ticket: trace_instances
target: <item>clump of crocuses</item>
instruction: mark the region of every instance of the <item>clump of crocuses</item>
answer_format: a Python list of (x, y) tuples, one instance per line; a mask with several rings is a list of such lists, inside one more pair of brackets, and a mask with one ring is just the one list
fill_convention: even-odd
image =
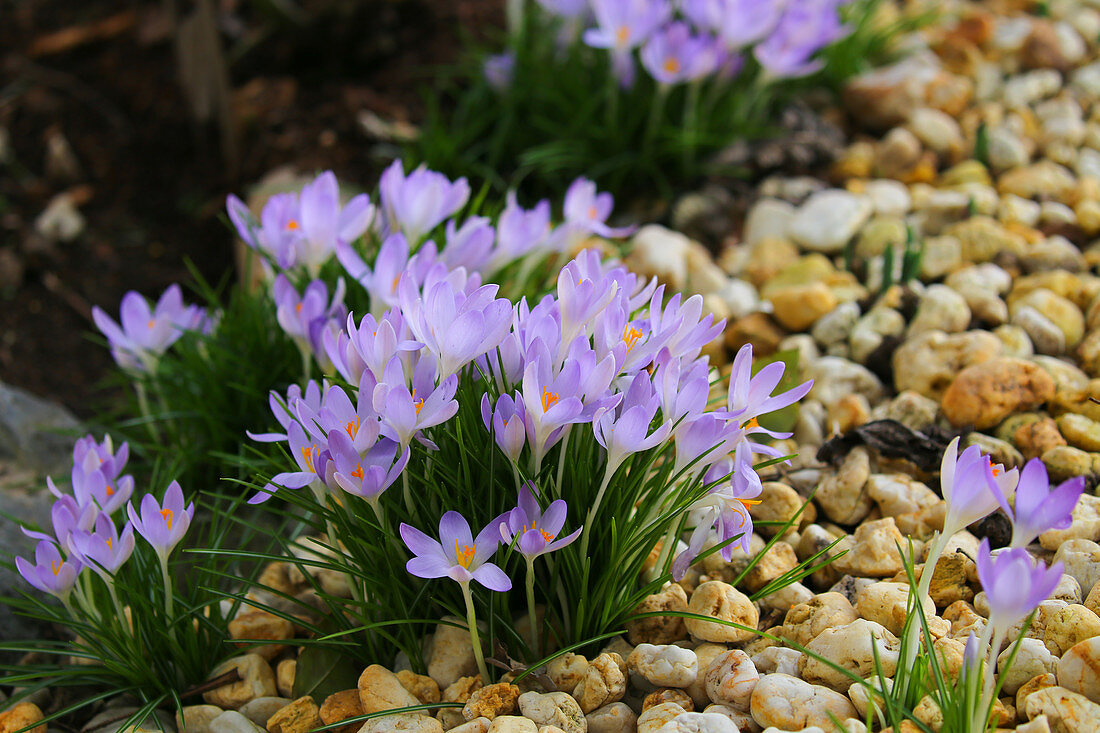
[[(525, 210), (510, 196), (497, 222), (459, 215), (469, 187), (427, 170), (405, 171), (396, 163), (385, 173), (373, 228), (361, 241), (334, 240), (332, 254), (342, 267), (348, 299), (368, 300), (367, 313), (321, 315), (320, 343), (294, 314), (325, 314), (335, 307), (316, 283), (312, 302), (274, 277), (289, 305), (279, 307), (327, 379), (310, 380), (270, 399), (280, 431), (254, 437), (287, 443), (292, 463), (274, 467), (252, 502), (308, 487), (309, 492), (286, 496), (324, 516), (331, 547), (364, 554), (400, 540), (413, 554), (406, 569), (419, 579), (453, 578), (417, 596), (419, 617), (464, 604), (470, 633), (478, 635), (474, 614), (500, 614), (513, 605), (526, 605), (530, 633), (514, 641), (533, 659), (545, 646), (592, 637), (627, 615), (646, 591), (643, 575), (681, 578), (698, 555), (714, 546), (729, 557), (735, 542), (747, 543), (752, 531), (750, 509), (762, 486), (753, 464), (784, 456), (764, 440), (787, 437), (759, 426), (758, 418), (799, 400), (812, 383), (774, 395), (786, 367), (776, 362), (753, 374), (753, 350), (747, 345), (738, 353), (724, 406), (708, 409), (714, 370), (703, 350), (725, 327), (703, 310), (701, 297), (668, 293), (656, 280), (645, 281), (594, 249), (583, 249), (557, 270), (549, 293), (533, 300), (504, 298), (502, 283), (564, 255), (589, 236), (619, 237), (631, 230), (609, 225), (613, 200), (582, 178), (566, 191), (560, 225), (552, 225), (547, 201)], [(349, 584), (356, 599), (382, 599), (394, 593), (393, 579), (349, 567)], [(513, 604), (504, 598), (522, 573), (526, 604)], [(595, 566), (588, 558), (596, 551), (621, 560)], [(560, 587), (583, 599), (576, 609), (560, 597)], [(304, 279), (310, 274), (295, 266), (284, 277)], [(692, 541), (678, 550), (678, 537), (687, 529)], [(615, 598), (616, 608), (600, 607), (601, 597)], [(469, 525), (484, 528), (473, 538)]]

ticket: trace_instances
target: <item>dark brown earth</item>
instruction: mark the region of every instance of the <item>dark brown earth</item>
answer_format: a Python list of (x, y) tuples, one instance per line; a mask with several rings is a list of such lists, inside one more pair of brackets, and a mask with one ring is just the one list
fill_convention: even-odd
[[(225, 195), (289, 163), (304, 172), (332, 168), (343, 178), (369, 187), (396, 149), (369, 137), (356, 119), (365, 109), (387, 120), (416, 120), (423, 106), (421, 94), (433, 68), (457, 61), (462, 34), (481, 37), (500, 25), (502, 0), (209, 0), (226, 53), (236, 155), (227, 155), (217, 121), (197, 122), (179, 79), (173, 24), (165, 12), (171, 1), (0, 0), (0, 136), (6, 130), (11, 148), (4, 158), (0, 142), (0, 380), (65, 404), (85, 416), (110, 393), (95, 389), (111, 367), (107, 352), (92, 340), (91, 304), (114, 313), (124, 292), (132, 288), (152, 297), (173, 282), (189, 280), (188, 261), (207, 279), (217, 283), (230, 270), (232, 237), (220, 216)], [(57, 194), (70, 194), (87, 223), (74, 241), (53, 243), (35, 232), (34, 221)], [(278, 4), (300, 9), (293, 19), (274, 20), (260, 11)], [(174, 0), (180, 17), (207, 2)], [(67, 144), (71, 155), (47, 153)]]

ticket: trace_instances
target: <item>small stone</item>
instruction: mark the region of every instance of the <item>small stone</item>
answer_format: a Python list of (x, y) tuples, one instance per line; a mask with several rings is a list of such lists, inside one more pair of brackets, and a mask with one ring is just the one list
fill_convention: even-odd
[(465, 620), (447, 616), (445, 620), (456, 622), (458, 626), (447, 624), (438, 624), (433, 638), (431, 655), (428, 664), (428, 673), (438, 684), (442, 690), (462, 677), (478, 674), (477, 664), (465, 624)]
[(261, 697), (275, 697), (277, 693), (275, 677), (267, 661), (257, 654), (246, 654), (231, 659), (220, 665), (211, 673), (210, 678), (213, 679), (232, 670), (236, 670), (241, 679), (203, 693), (204, 702), (216, 705), (224, 709), (236, 709), (253, 699)]
[(1038, 675), (1028, 681), (1017, 691), (1016, 698), (1016, 707), (1018, 711), (1026, 711), (1026, 702), (1028, 697), (1032, 694), (1043, 689), (1057, 686), (1056, 676), (1052, 673), (1046, 673), (1048, 674)]
[(745, 245), (751, 247), (767, 239), (784, 240), (791, 222), (796, 212), (796, 207), (785, 201), (773, 198), (762, 198), (753, 205), (746, 217), (742, 237)]
[(729, 717), (715, 713), (702, 713), (689, 711), (672, 719), (659, 728), (660, 733), (739, 733), (739, 728)]
[(1039, 639), (1024, 638), (1019, 640), (1018, 649), (1013, 662), (1006, 670), (1005, 666), (1016, 645), (1009, 645), (998, 657), (998, 671), (1003, 693), (1014, 696), (1024, 684), (1036, 676), (1054, 672), (1057, 664), (1058, 660)]
[(688, 237), (656, 224), (649, 224), (637, 231), (631, 239), (631, 251), (625, 262), (629, 268), (643, 278), (655, 277), (672, 290), (682, 290), (687, 286), (688, 274), (687, 256), (693, 242)]
[(86, 225), (85, 219), (77, 208), (72, 196), (68, 193), (60, 193), (53, 197), (44, 209), (35, 220), (34, 226), (37, 233), (48, 240), (54, 242), (69, 242), (74, 240), (82, 234)]
[[(1085, 696), (1095, 703), (1100, 702), (1100, 637), (1095, 637), (1078, 643), (1065, 652), (1057, 662), (1056, 675), (1059, 685), (1071, 691)], [(1044, 671), (1054, 671), (1049, 669)]]
[(1047, 416), (1020, 426), (1014, 431), (1012, 441), (1021, 452), (1024, 458), (1028, 460), (1040, 456), (1054, 447), (1066, 445), (1066, 441), (1059, 432), (1056, 423)]
[(1063, 445), (1053, 447), (1046, 451), (1040, 456), (1047, 469), (1051, 481), (1059, 483), (1070, 478), (1091, 474), (1093, 462), (1091, 455), (1078, 449)]
[[(573, 653), (567, 653), (557, 657), (547, 665), (547, 675), (558, 691), (571, 692), (583, 680), (589, 666), (587, 659), (581, 655)], [(686, 593), (684, 598), (683, 611), (687, 608)], [(686, 638), (686, 628), (684, 632)]]
[(551, 725), (556, 726), (566, 733), (586, 733), (588, 728), (587, 722), (576, 700), (565, 692), (554, 692), (543, 694), (528, 692), (519, 696), (518, 702), (521, 713), (539, 725)]
[(309, 733), (324, 724), (319, 715), (319, 708), (310, 696), (304, 696), (292, 702), (277, 712), (267, 720), (266, 726), (268, 733)]
[(858, 619), (849, 624), (824, 630), (807, 647), (808, 652), (799, 662), (800, 677), (807, 682), (821, 684), (838, 691), (847, 691), (852, 679), (830, 665), (820, 661), (818, 656), (862, 677), (867, 677), (875, 673), (875, 657), (887, 676), (893, 676), (899, 656), (900, 643), (896, 636), (879, 624), (865, 619)]
[(1020, 137), (1004, 126), (988, 128), (987, 138), (988, 142), (988, 158), (991, 168), (998, 172), (1025, 166), (1030, 162), (1030, 154), (1028, 146)]
[(836, 545), (836, 552), (848, 551), (833, 562), (835, 569), (839, 572), (867, 578), (879, 578), (892, 577), (903, 569), (902, 558), (899, 554), (897, 548), (906, 546), (906, 539), (901, 535), (893, 518), (887, 518), (866, 522), (858, 526), (854, 534), (846, 537)]
[[(909, 587), (907, 583), (882, 581), (865, 586), (857, 593), (855, 610), (862, 618), (877, 623), (895, 635), (901, 634), (907, 619), (907, 608), (909, 597)], [(930, 596), (925, 596), (920, 602), (925, 617), (930, 621), (936, 618), (936, 608)]]
[(912, 201), (907, 187), (902, 183), (887, 179), (879, 179), (867, 182), (864, 193), (870, 200), (876, 214), (883, 216), (891, 216), (902, 217), (912, 209)]
[(752, 692), (760, 677), (750, 657), (742, 649), (726, 651), (715, 658), (705, 672), (706, 691), (712, 702), (729, 705), (743, 711), (748, 711)]
[(801, 331), (807, 329), (819, 319), (833, 310), (837, 305), (837, 298), (824, 282), (815, 282), (807, 284), (789, 287), (773, 291), (765, 297), (772, 304), (774, 317), (785, 328), (792, 331)]
[(1062, 604), (1054, 601), (1045, 601), (1040, 608), (1041, 618), (1035, 624), (1041, 631), (1043, 642), (1052, 653), (1059, 657), (1079, 642), (1100, 635), (1100, 617), (1081, 604)]
[(488, 733), (538, 733), (538, 727), (535, 722), (523, 716), (505, 715), (501, 715), (492, 719), (488, 729)]
[(773, 726), (786, 730), (799, 731), (809, 726), (830, 727), (834, 718), (841, 720), (859, 717), (856, 710), (847, 697), (825, 687), (812, 684), (791, 676), (779, 674), (770, 674), (762, 677), (753, 692), (751, 698), (751, 710), (753, 718), (761, 727)]
[(360, 733), (442, 733), (442, 726), (438, 720), (427, 715), (418, 713), (404, 713), (384, 716), (366, 721), (360, 729)]
[(449, 733), (487, 733), (492, 722), (486, 718), (477, 718), (463, 723), (452, 728), (448, 728)]
[[(628, 638), (632, 644), (648, 643), (657, 645), (668, 644), (687, 638), (687, 631), (681, 616), (651, 616), (627, 623)], [(665, 611), (687, 612), (687, 594), (679, 584), (669, 583), (658, 593), (647, 596), (633, 612), (637, 614)]]
[(516, 685), (505, 683), (496, 683), (479, 688), (471, 694), (462, 711), (463, 717), (467, 720), (483, 717), (493, 720), (497, 715), (511, 715), (515, 710), (520, 691)]
[(774, 673), (780, 673), (797, 677), (799, 664), (804, 654), (798, 650), (781, 647), (769, 647), (752, 657), (753, 662), (759, 672), (763, 674)]
[(1092, 588), (1100, 579), (1100, 544), (1090, 540), (1077, 538), (1064, 540), (1054, 556), (1054, 561), (1063, 563), (1065, 574), (1076, 579), (1081, 588)]
[(1015, 314), (1015, 309), (1031, 307), (1055, 324), (1063, 335), (1066, 347), (1071, 349), (1077, 346), (1083, 337), (1085, 329), (1084, 317), (1080, 309), (1070, 300), (1044, 288), (1038, 288), (1013, 301), (1009, 306), (1010, 314)]
[(695, 704), (693, 699), (684, 689), (670, 688), (660, 688), (644, 697), (642, 707), (643, 711), (654, 706), (667, 703), (674, 703), (684, 708), (687, 712), (691, 712), (695, 710)]
[(838, 253), (856, 233), (872, 213), (872, 205), (868, 199), (837, 189), (830, 189), (813, 194), (798, 210), (789, 225), (788, 234), (793, 240), (809, 250), (827, 253)]
[(721, 581), (709, 581), (699, 585), (691, 595), (688, 610), (692, 613), (738, 624), (748, 628), (743, 630), (730, 626), (692, 618), (685, 619), (686, 626), (692, 635), (705, 641), (731, 643), (749, 641), (755, 637), (755, 633), (747, 629), (756, 629), (759, 622), (759, 613), (756, 607), (745, 595), (729, 584)]
[(296, 673), (297, 659), (287, 659), (279, 662), (276, 668), (276, 680), (278, 692), (281, 696), (291, 698)]
[(1082, 450), (1092, 452), (1100, 452), (1100, 424), (1082, 415), (1068, 413), (1057, 417), (1057, 426), (1060, 432), (1071, 445)]
[(672, 687), (683, 688), (694, 682), (698, 672), (698, 661), (694, 651), (671, 645), (639, 644), (627, 660), (628, 669), (640, 675), (652, 684), (661, 687)]
[(636, 730), (637, 716), (629, 706), (621, 702), (615, 702), (597, 709), (586, 715), (589, 733), (632, 733)]
[(873, 505), (873, 501), (865, 489), (865, 485), (870, 476), (870, 457), (866, 448), (858, 447), (850, 451), (835, 474), (824, 480), (819, 486), (814, 498), (817, 504), (828, 518), (841, 524), (856, 524), (869, 513)]
[(1032, 719), (1040, 715), (1046, 715), (1053, 733), (1083, 733), (1090, 728), (1081, 728), (1082, 724), (1091, 725), (1100, 719), (1100, 705), (1083, 696), (1062, 687), (1055, 687), (1044, 688), (1030, 694), (1026, 700), (1026, 709), (1027, 717)]
[(45, 723), (40, 723), (44, 717), (42, 710), (33, 702), (20, 702), (8, 709), (0, 712), (0, 733), (13, 733), (30, 727), (26, 733), (46, 733), (47, 727)]
[(214, 705), (205, 705), (197, 705), (185, 706), (177, 712), (175, 720), (177, 730), (187, 733), (209, 733), (210, 723), (225, 711)]
[(266, 726), (268, 719), (277, 712), (293, 702), (291, 699), (280, 697), (261, 697), (250, 701), (241, 706), (238, 711), (253, 722), (262, 727)]
[(409, 692), (402, 684), (397, 675), (380, 665), (375, 664), (367, 667), (358, 679), (358, 687), (362, 709), (365, 714), (375, 713), (388, 710), (419, 705), (420, 701)]
[(998, 181), (998, 191), (1003, 194), (1012, 194), (1025, 198), (1046, 198), (1061, 202), (1065, 199), (1076, 183), (1073, 174), (1064, 167), (1048, 160), (1044, 160), (1029, 166), (1014, 169), (1004, 174)]
[(572, 692), (582, 711), (587, 714), (622, 699), (626, 692), (627, 682), (625, 670), (627, 665), (621, 656), (614, 652), (601, 652), (587, 668), (584, 676)]
[[(294, 637), (293, 624), (287, 619), (262, 611), (251, 611), (238, 616), (228, 624), (228, 630), (231, 638), (236, 639), (267, 640), (273, 641), (288, 640)], [(266, 659), (270, 660), (279, 655), (286, 647), (282, 644), (257, 644), (252, 646), (253, 651)], [(249, 645), (241, 644), (242, 648)]]
[(254, 723), (237, 711), (230, 710), (222, 713), (211, 721), (209, 725), (209, 729), (211, 733), (261, 733), (265, 730)]
[(677, 716), (686, 714), (686, 710), (676, 703), (664, 703), (654, 706), (642, 712), (637, 719), (637, 733), (654, 733)]
[[(364, 715), (358, 689), (350, 689), (331, 694), (324, 700), (318, 711), (319, 717), (325, 725), (337, 723), (347, 719)], [(352, 723), (336, 729), (336, 733), (355, 733), (363, 726), (359, 723)]]
[(999, 358), (965, 368), (954, 380), (944, 395), (941, 406), (945, 416), (953, 425), (972, 425), (979, 429), (991, 428), (1012, 413), (1037, 407), (1054, 396), (1055, 387), (1053, 379), (1039, 366), (1019, 359)]
[(416, 674), (409, 670), (399, 670), (396, 675), (401, 684), (415, 697), (423, 704), (433, 704), (440, 701), (440, 690), (438, 684), (429, 676)]
[(934, 331), (953, 333), (966, 331), (971, 319), (971, 311), (964, 298), (951, 288), (945, 285), (934, 284), (929, 286), (921, 296), (916, 313), (910, 324), (907, 332), (910, 337), (925, 332)]
[(805, 603), (797, 604), (787, 612), (781, 631), (776, 633), (802, 646), (806, 646), (826, 629), (843, 626), (854, 622), (858, 617), (852, 603), (842, 594), (835, 592), (825, 592), (817, 595)]

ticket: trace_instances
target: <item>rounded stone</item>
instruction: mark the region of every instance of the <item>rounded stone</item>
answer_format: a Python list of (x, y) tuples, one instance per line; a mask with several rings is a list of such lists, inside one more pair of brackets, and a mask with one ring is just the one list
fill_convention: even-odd
[(692, 613), (738, 624), (744, 628), (692, 618), (685, 619), (688, 630), (694, 636), (705, 641), (731, 643), (745, 642), (755, 638), (755, 630), (759, 622), (759, 613), (755, 605), (745, 595), (729, 584), (721, 581), (709, 581), (699, 585), (692, 594), (688, 609)]
[(944, 395), (941, 405), (944, 414), (954, 426), (972, 425), (978, 429), (986, 429), (994, 426), (1006, 417), (1017, 411), (1032, 409), (1054, 397), (1055, 387), (1053, 378), (1039, 366), (1021, 359), (999, 358), (968, 367), (956, 376)]

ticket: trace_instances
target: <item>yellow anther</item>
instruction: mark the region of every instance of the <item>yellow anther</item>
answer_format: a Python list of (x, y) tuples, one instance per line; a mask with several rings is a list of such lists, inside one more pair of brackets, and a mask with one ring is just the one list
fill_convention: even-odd
[(168, 530), (171, 531), (173, 519), (173, 512), (169, 509), (163, 509), (160, 513), (164, 519)]
[(558, 393), (550, 392), (547, 387), (544, 387), (542, 392), (541, 401), (544, 412), (548, 410), (559, 401), (559, 397)]
[(458, 540), (456, 538), (455, 543), (455, 553), (457, 561), (463, 568), (468, 568), (477, 548), (465, 545), (460, 549)]

